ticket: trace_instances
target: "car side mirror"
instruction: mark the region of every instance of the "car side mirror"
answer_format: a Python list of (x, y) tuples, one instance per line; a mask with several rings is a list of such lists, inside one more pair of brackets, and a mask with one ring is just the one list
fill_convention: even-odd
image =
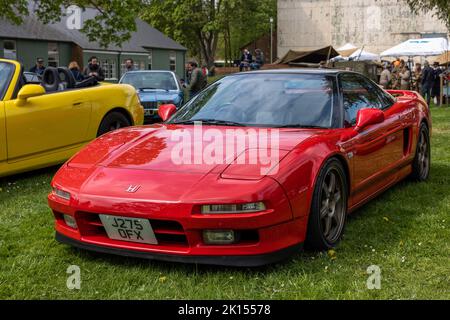
[(173, 104), (164, 104), (159, 107), (158, 112), (159, 117), (165, 122), (166, 121), (174, 114), (176, 113), (177, 109), (175, 105)]
[(366, 128), (366, 127), (384, 122), (385, 118), (384, 113), (382, 110), (373, 108), (369, 108), (365, 109), (362, 109), (358, 111), (355, 130), (359, 132)]
[(44, 88), (40, 85), (33, 84), (29, 84), (24, 86), (23, 86), (21, 90), (19, 91), (18, 96), (17, 104), (20, 105), (24, 105), (29, 98), (40, 96), (45, 94), (46, 92)]

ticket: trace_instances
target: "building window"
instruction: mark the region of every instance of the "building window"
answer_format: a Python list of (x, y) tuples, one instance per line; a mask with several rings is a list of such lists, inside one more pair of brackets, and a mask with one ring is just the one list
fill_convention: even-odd
[(59, 65), (59, 53), (58, 44), (54, 42), (49, 42), (48, 45), (48, 66), (54, 67), (58, 67)]
[(152, 53), (153, 53), (151, 49), (148, 49), (148, 70), (152, 70)]
[(176, 71), (176, 52), (174, 51), (170, 51), (169, 56), (169, 65), (170, 71)]
[(16, 41), (12, 40), (4, 40), (4, 58), (7, 59), (13, 60), (17, 60)]
[(102, 64), (101, 64), (105, 74), (105, 80), (117, 80), (117, 71), (116, 60), (113, 58), (109, 58), (111, 59), (102, 59)]

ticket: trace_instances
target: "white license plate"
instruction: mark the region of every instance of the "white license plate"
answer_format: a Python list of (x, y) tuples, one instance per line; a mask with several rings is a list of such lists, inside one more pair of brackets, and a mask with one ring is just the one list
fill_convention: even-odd
[(145, 219), (125, 217), (106, 215), (100, 215), (100, 218), (109, 238), (116, 240), (120, 240), (124, 241), (135, 242), (150, 244), (156, 244), (158, 243), (150, 223), (149, 220)]

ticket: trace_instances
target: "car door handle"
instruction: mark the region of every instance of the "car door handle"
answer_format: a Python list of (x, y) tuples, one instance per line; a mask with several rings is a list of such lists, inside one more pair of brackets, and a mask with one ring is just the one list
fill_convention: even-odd
[(81, 106), (84, 102), (82, 101), (77, 101), (79, 102), (74, 102), (73, 105), (75, 107)]

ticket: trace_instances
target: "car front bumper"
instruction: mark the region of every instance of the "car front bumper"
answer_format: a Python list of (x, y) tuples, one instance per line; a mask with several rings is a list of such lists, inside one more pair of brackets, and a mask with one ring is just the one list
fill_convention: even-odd
[(91, 244), (75, 240), (60, 233), (57, 232), (55, 237), (58, 242), (72, 246), (77, 248), (102, 253), (137, 258), (163, 261), (181, 263), (202, 264), (223, 266), (246, 267), (257, 267), (281, 261), (298, 252), (303, 248), (303, 242), (277, 251), (264, 254), (243, 256), (241, 255), (218, 256), (182, 255), (159, 253), (138, 251)]
[[(90, 212), (62, 202), (52, 194), (47, 199), (55, 217), (56, 240), (84, 249), (120, 255), (178, 262), (238, 266), (258, 266), (273, 263), (282, 259), (300, 249), (305, 239), (307, 223), (307, 217), (292, 218), (289, 203), (281, 204), (276, 210), (271, 209), (261, 213), (221, 217), (217, 216), (204, 216), (200, 214), (192, 214), (192, 205), (176, 205), (170, 204), (160, 208), (158, 214), (144, 213), (110, 212), (106, 212), (102, 209), (96, 208)], [(158, 244), (149, 244), (110, 239), (103, 227), (99, 213), (127, 217), (148, 219), (155, 234)], [(223, 245), (205, 244), (202, 232), (206, 230), (232, 230), (241, 236), (235, 243)], [(75, 218), (77, 225), (77, 229), (69, 227), (64, 220), (64, 215), (69, 215)]]

